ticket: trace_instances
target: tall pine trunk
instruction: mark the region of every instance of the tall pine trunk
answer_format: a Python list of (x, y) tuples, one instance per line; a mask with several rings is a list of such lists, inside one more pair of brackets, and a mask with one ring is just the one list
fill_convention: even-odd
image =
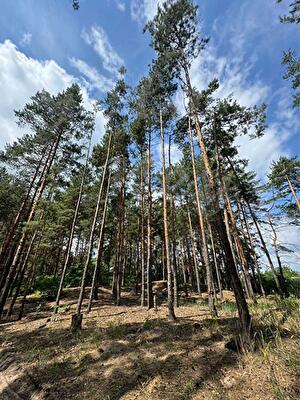
[(71, 330), (74, 331), (81, 329), (82, 323), (82, 318), (81, 309), (84, 296), (85, 287), (86, 283), (86, 277), (92, 256), (94, 240), (95, 230), (102, 197), (103, 189), (107, 171), (108, 165), (110, 159), (112, 140), (112, 132), (110, 132), (108, 145), (105, 163), (103, 167), (102, 177), (100, 187), (98, 193), (97, 201), (94, 213), (89, 239), (87, 245), (87, 253), (81, 281), (80, 291), (77, 303), (76, 309), (76, 313), (72, 317), (71, 326)]
[(173, 188), (173, 169), (171, 159), (171, 136), (169, 136), (168, 149), (168, 164), (169, 168), (170, 188), (169, 190), (170, 194), (170, 209), (171, 231), (172, 253), (173, 256), (171, 266), (174, 279), (174, 306), (178, 308), (178, 283), (177, 270), (176, 237), (175, 227), (176, 221), (176, 213), (174, 197)]
[[(44, 192), (46, 185), (48, 176), (58, 149), (58, 148), (62, 134), (62, 132), (57, 134), (57, 136), (50, 149), (46, 164), (44, 169), (44, 173), (42, 177), (30, 210), (29, 214), (27, 218), (26, 224), (29, 224), (33, 219), (38, 206), (38, 204)], [(24, 245), (28, 235), (25, 229), (22, 234), (15, 253), (11, 264), (9, 268), (9, 272), (8, 274), (0, 296), (0, 318), (1, 318), (7, 297), (12, 282), (14, 278), (15, 274), (22, 252)]]
[(239, 316), (242, 331), (246, 339), (248, 338), (252, 331), (251, 324), (251, 318), (240, 280), (236, 270), (229, 241), (226, 233), (226, 229), (219, 204), (217, 188), (215, 184), (213, 175), (204, 140), (196, 107), (195, 106), (193, 98), (193, 89), (190, 80), (189, 71), (187, 65), (184, 65), (184, 68), (188, 90), (189, 99), (191, 104), (193, 116), (194, 117), (199, 144), (201, 150), (205, 168), (210, 189), (212, 194), (213, 203), (216, 215), (216, 225), (221, 243), (223, 248), (226, 260), (226, 267), (228, 274), (230, 277), (236, 300)]
[(97, 250), (97, 256), (95, 265), (93, 273), (92, 282), (87, 310), (87, 312), (90, 312), (92, 306), (92, 302), (94, 294), (94, 292), (96, 284), (96, 278), (99, 274), (102, 256), (102, 252), (104, 235), (105, 222), (106, 218), (108, 201), (110, 186), (111, 174), (111, 170), (110, 170), (108, 178), (107, 185), (105, 201), (102, 216)]
[(215, 306), (215, 302), (213, 290), (212, 272), (211, 267), (209, 260), (208, 254), (207, 243), (205, 232), (205, 228), (203, 215), (200, 200), (200, 196), (198, 188), (196, 168), (194, 147), (193, 138), (190, 122), (190, 117), (189, 120), (189, 136), (192, 164), (193, 172), (194, 188), (196, 200), (198, 216), (199, 224), (199, 228), (201, 236), (201, 245), (202, 255), (204, 263), (206, 274), (208, 297), (209, 308), (210, 312), (213, 316), (217, 316), (217, 311)]
[(288, 176), (289, 175), (286, 175), (286, 179), (288, 183), (290, 189), (294, 197), (299, 210), (300, 212), (300, 201), (296, 194), (295, 190)]
[(69, 234), (66, 252), (65, 259), (61, 275), (60, 282), (55, 302), (54, 313), (56, 313), (58, 308), (63, 286), (66, 273), (69, 263), (74, 236), (75, 229), (79, 211), (79, 209), (81, 202), (86, 173), (88, 165), (91, 143), (92, 136), (90, 136), (88, 149), (85, 163), (81, 178), (81, 180), (78, 195), (72, 221), (71, 229)]
[(174, 321), (176, 318), (174, 310), (174, 297), (172, 281), (172, 272), (170, 256), (170, 248), (168, 227), (167, 198), (166, 178), (165, 163), (165, 149), (164, 132), (163, 123), (162, 110), (160, 110), (160, 119), (161, 141), (161, 145), (162, 167), (162, 175), (163, 197), (163, 211), (164, 231), (165, 249), (166, 253), (167, 275), (168, 302), (168, 317), (170, 321)]
[(151, 133), (149, 130), (148, 137), (147, 164), (147, 260), (146, 264), (147, 286), (147, 306), (149, 310), (154, 307), (153, 295), (152, 288), (152, 270), (151, 272), (152, 266), (152, 173), (151, 168), (152, 170), (151, 151)]
[(189, 227), (190, 237), (191, 242), (192, 252), (194, 263), (195, 277), (196, 275), (197, 290), (199, 294), (201, 294), (200, 277), (197, 260), (196, 255), (195, 243), (194, 232), (192, 225), (191, 217), (189, 209), (187, 211)]
[(141, 194), (140, 211), (140, 225), (141, 223), (140, 232), (140, 236), (141, 248), (140, 254), (141, 266), (141, 306), (144, 307), (145, 305), (145, 233), (144, 218), (145, 220), (144, 211), (144, 160), (143, 153), (141, 150), (141, 157), (140, 180), (140, 190)]

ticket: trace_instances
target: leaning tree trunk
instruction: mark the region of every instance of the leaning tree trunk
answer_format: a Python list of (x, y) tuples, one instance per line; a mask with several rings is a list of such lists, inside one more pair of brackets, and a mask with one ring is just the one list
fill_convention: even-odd
[(7, 317), (9, 317), (12, 315), (14, 306), (20, 291), (23, 281), (27, 266), (31, 251), (37, 235), (37, 231), (35, 231), (28, 247), (25, 258), (23, 262), (23, 263), (19, 279), (15, 292), (7, 312)]
[(91, 134), (89, 141), (89, 145), (86, 157), (84, 168), (82, 173), (80, 185), (74, 213), (73, 216), (71, 228), (68, 240), (65, 259), (60, 280), (60, 282), (55, 302), (54, 313), (56, 313), (58, 308), (63, 286), (66, 273), (70, 258), (74, 235), (77, 220), (82, 196), (85, 179), (87, 169), (88, 165), (89, 156), (90, 152), (92, 135)]
[(185, 63), (184, 68), (188, 90), (189, 99), (191, 104), (193, 116), (194, 116), (199, 144), (201, 150), (209, 185), (212, 195), (213, 203), (216, 214), (216, 227), (224, 250), (226, 261), (226, 267), (228, 274), (230, 277), (236, 300), (242, 332), (247, 340), (251, 334), (252, 329), (251, 324), (251, 318), (246, 300), (243, 291), (242, 285), (236, 270), (230, 246), (226, 232), (226, 229), (219, 204), (217, 188), (215, 183), (206, 148), (197, 111), (193, 97), (193, 90), (190, 79), (188, 67)]
[(172, 273), (170, 257), (170, 250), (169, 237), (168, 226), (167, 203), (167, 193), (166, 182), (165, 159), (165, 155), (164, 134), (163, 123), (162, 110), (160, 110), (160, 118), (161, 140), (161, 144), (162, 166), (162, 175), (163, 197), (163, 209), (164, 231), (165, 249), (166, 253), (167, 275), (168, 302), (168, 314), (169, 320), (174, 321), (176, 318), (174, 310), (174, 296), (172, 282)]
[(199, 226), (201, 237), (201, 247), (204, 264), (206, 272), (207, 287), (208, 295), (209, 309), (212, 316), (217, 316), (217, 312), (215, 304), (213, 289), (212, 273), (211, 266), (209, 260), (208, 254), (207, 243), (205, 232), (205, 228), (203, 215), (201, 206), (200, 201), (200, 197), (198, 188), (196, 168), (193, 138), (192, 132), (190, 124), (190, 117), (189, 119), (189, 137), (191, 154), (193, 174), (194, 186), (197, 207)]
[(279, 272), (279, 277), (282, 290), (285, 297), (288, 297), (289, 293), (288, 292), (285, 278), (283, 273), (283, 269), (279, 253), (278, 242), (277, 233), (274, 226), (273, 222), (269, 214), (268, 218), (273, 234), (273, 242), (275, 253), (277, 259)]
[(112, 134), (110, 131), (108, 145), (105, 163), (103, 169), (101, 182), (100, 187), (98, 193), (97, 201), (90, 233), (87, 249), (87, 254), (82, 277), (80, 291), (77, 303), (76, 310), (75, 314), (72, 315), (71, 328), (72, 332), (81, 329), (82, 323), (82, 318), (81, 309), (84, 296), (85, 287), (86, 283), (86, 278), (92, 255), (94, 239), (96, 225), (102, 197), (103, 189), (110, 157), (111, 149), (112, 138)]
[(272, 273), (277, 287), (280, 295), (282, 297), (284, 297), (284, 291), (281, 285), (276, 272), (274, 265), (262, 234), (256, 217), (249, 202), (246, 201), (246, 203), (250, 212), (250, 214), (254, 223), (262, 245), (262, 247), (267, 258), (269, 263), (270, 268)]
[[(40, 200), (43, 194), (46, 185), (49, 172), (53, 164), (54, 159), (59, 145), (62, 134), (62, 132), (57, 135), (56, 139), (50, 149), (49, 155), (47, 159), (46, 166), (44, 169), (44, 173), (40, 183), (39, 187), (36, 192), (36, 195), (33, 201), (32, 206), (27, 219), (26, 224), (29, 224), (33, 219)], [(9, 272), (2, 290), (0, 298), (0, 318), (1, 318), (7, 297), (8, 293), (16, 271), (25, 242), (27, 238), (27, 232), (25, 229), (22, 234), (15, 253), (11, 264), (9, 268)]]
[(245, 287), (247, 295), (250, 299), (251, 298), (255, 303), (256, 301), (249, 273), (249, 270), (243, 247), (240, 239), (236, 221), (228, 195), (225, 183), (220, 157), (220, 152), (216, 136), (215, 121), (214, 123), (214, 141), (216, 153), (216, 159), (217, 169), (219, 177), (221, 194), (223, 199), (224, 205), (228, 212), (230, 218), (233, 235), (234, 241), (236, 246), (236, 250), (239, 258), (245, 283)]
[(107, 183), (106, 195), (105, 200), (102, 217), (100, 229), (98, 246), (97, 251), (97, 255), (96, 262), (93, 273), (92, 282), (87, 310), (87, 312), (90, 312), (92, 306), (92, 302), (96, 283), (96, 278), (99, 273), (100, 269), (101, 262), (102, 256), (102, 245), (104, 236), (105, 220), (106, 218), (108, 201), (110, 185), (111, 175), (111, 170), (110, 170)]
[(300, 212), (300, 201), (297, 196), (294, 188), (288, 176), (289, 175), (286, 175), (286, 179), (288, 183), (290, 189), (294, 197), (299, 210)]
[[(231, 225), (232, 227), (234, 240), (236, 244), (237, 253), (238, 253), (240, 261), (241, 261), (242, 271), (244, 276), (245, 282), (245, 284), (249, 298), (250, 298), (255, 302), (257, 301), (256, 300), (253, 289), (250, 276), (249, 273), (249, 269), (247, 261), (245, 256), (244, 251), (241, 240), (240, 239), (237, 227), (236, 219), (235, 218), (232, 209), (231, 204), (226, 191), (224, 191), (225, 198), (226, 204), (229, 214), (231, 221)], [(223, 181), (223, 186), (225, 190), (225, 188), (223, 178), (220, 179)]]
[[(33, 188), (41, 167), (44, 157), (44, 152), (43, 154), (35, 170), (35, 171), (28, 188), (24, 199), (19, 209), (12, 226), (11, 226), (3, 244), (1, 247), (0, 258), (0, 267), (2, 266), (6, 255), (9, 248), (10, 248), (12, 240), (16, 232), (17, 227), (18, 227), (22, 217), (25, 211), (26, 206), (30, 197), (30, 194)], [(0, 270), (2, 269), (1, 267)]]
[(250, 245), (254, 260), (256, 270), (258, 278), (259, 285), (261, 293), (263, 296), (263, 297), (267, 296), (265, 294), (265, 291), (262, 282), (259, 264), (258, 261), (258, 257), (256, 253), (252, 237), (248, 224), (247, 218), (246, 217), (244, 207), (242, 203), (241, 205), (241, 209), (243, 217), (245, 224), (246, 230)]

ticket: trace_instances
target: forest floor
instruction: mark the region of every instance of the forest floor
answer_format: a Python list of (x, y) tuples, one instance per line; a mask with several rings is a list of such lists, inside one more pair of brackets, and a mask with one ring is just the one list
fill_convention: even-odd
[(0, 400), (40, 400), (44, 399), (57, 400), (72, 399), (87, 400), (131, 400), (135, 399), (154, 400), (158, 399), (187, 400), (233, 400), (248, 399), (255, 400), (300, 399), (300, 329), (299, 302), (295, 299), (280, 301), (275, 298), (259, 299), (257, 305), (250, 305), (257, 333), (263, 343), (261, 349), (243, 355), (226, 348), (225, 343), (235, 335), (237, 325), (235, 305), (230, 292), (225, 293), (227, 300), (219, 304), (219, 318), (211, 318), (205, 300), (196, 295), (181, 299), (176, 313), (178, 318), (176, 322), (168, 322), (166, 305), (160, 305), (157, 310), (148, 311), (139, 305), (139, 298), (128, 293), (123, 293), (122, 306), (115, 306), (107, 289), (101, 288), (99, 298), (88, 315), (84, 314), (83, 329), (75, 334), (70, 332), (70, 319), (75, 307), (79, 289), (67, 289), (61, 304), (60, 313), (51, 318), (52, 303), (45, 302), (33, 295), (28, 298), (24, 318), (17, 322), (3, 322), (0, 326)]

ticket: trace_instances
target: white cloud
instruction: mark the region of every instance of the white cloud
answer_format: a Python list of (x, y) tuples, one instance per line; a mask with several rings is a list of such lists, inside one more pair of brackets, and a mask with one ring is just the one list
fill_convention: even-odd
[(218, 55), (218, 50), (212, 44), (205, 52), (199, 55), (192, 65), (191, 70), (191, 76), (192, 82), (198, 89), (202, 89), (206, 88), (208, 83), (214, 78), (218, 78), (220, 82), (220, 87), (217, 93), (217, 97), (226, 97), (232, 94), (237, 98), (240, 103), (245, 106), (253, 106), (265, 100), (270, 90), (263, 82), (258, 79), (251, 79), (251, 75), (254, 64), (254, 60), (247, 60), (245, 54), (228, 54), (227, 57)]
[[(4, 148), (5, 144), (14, 140), (24, 134), (24, 130), (20, 129), (16, 124), (16, 120), (14, 113), (14, 109), (21, 109), (30, 98), (33, 95), (39, 90), (45, 89), (53, 94), (65, 89), (70, 85), (77, 81), (75, 77), (69, 74), (53, 60), (48, 60), (42, 61), (26, 56), (22, 51), (21, 53), (11, 41), (7, 40), (0, 44), (0, 86), (1, 90), (0, 105), (0, 148)], [(94, 140), (98, 140), (103, 135), (104, 127), (104, 119), (102, 114), (98, 113), (96, 124), (96, 134)], [(91, 110), (93, 106), (93, 102), (85, 86), (81, 85), (85, 107)]]
[(31, 42), (32, 38), (32, 34), (28, 32), (27, 32), (23, 34), (21, 39), (20, 41), (20, 45), (24, 47), (25, 46), (29, 45)]
[(97, 89), (101, 92), (106, 92), (110, 90), (113, 86), (114, 82), (110, 79), (102, 75), (94, 68), (90, 66), (84, 61), (79, 59), (73, 58), (70, 59), (70, 64), (73, 66), (82, 74), (87, 78), (91, 87)]
[(124, 1), (122, 0), (114, 0), (115, 3), (117, 7), (120, 11), (125, 12), (126, 6)]
[[(176, 144), (172, 143), (170, 147), (170, 154), (172, 166), (179, 162), (182, 159), (183, 155), (182, 151), (180, 149)], [(155, 165), (158, 170), (162, 169), (161, 168), (162, 156), (161, 150), (162, 152), (161, 143), (158, 143), (154, 148), (154, 152), (153, 156), (155, 161)], [(165, 160), (166, 166), (168, 166), (169, 160), (169, 144), (167, 143), (166, 142), (164, 147), (165, 153)]]
[[(278, 159), (280, 155), (289, 155), (288, 144), (290, 138), (299, 128), (300, 123), (296, 115), (296, 110), (289, 105), (289, 96), (284, 87), (272, 93), (272, 88), (263, 82), (260, 78), (258, 69), (257, 48), (266, 52), (274, 48), (276, 41), (273, 37), (277, 35), (280, 24), (278, 18), (280, 11), (270, 4), (259, 7), (258, 0), (244, 1), (242, 6), (238, 8), (234, 5), (228, 8), (226, 13), (220, 18), (214, 21), (213, 30), (213, 40), (209, 43), (208, 48), (192, 63), (191, 74), (192, 83), (199, 89), (204, 89), (213, 78), (218, 78), (220, 82), (220, 87), (216, 95), (221, 98), (233, 94), (240, 104), (249, 107), (266, 102), (275, 108), (275, 117), (262, 138), (251, 140), (247, 137), (239, 137), (237, 143), (240, 147), (240, 155), (244, 158), (249, 159), (249, 168), (255, 171), (260, 179), (265, 177), (272, 161)], [(224, 56), (224, 48), (228, 49)]]
[(250, 140), (248, 136), (241, 136), (237, 138), (236, 143), (239, 147), (239, 154), (241, 158), (249, 159), (248, 169), (255, 171), (259, 179), (265, 180), (272, 161), (276, 161), (281, 155), (289, 155), (289, 152), (285, 148), (285, 144), (290, 135), (289, 131), (281, 128), (276, 124), (272, 124), (267, 128), (263, 137)]
[[(295, 225), (288, 224), (288, 221), (283, 218), (275, 224), (273, 221), (277, 236), (277, 243), (282, 246), (288, 249), (289, 251), (284, 250), (280, 249), (279, 253), (282, 264), (290, 265), (293, 269), (300, 271), (299, 263), (300, 259), (299, 257), (300, 251), (299, 239), (300, 231), (300, 227)], [(261, 231), (265, 240), (274, 265), (277, 269), (278, 264), (274, 248), (274, 236), (272, 230), (268, 224), (260, 224)], [(269, 270), (269, 264), (264, 252), (260, 249), (260, 255), (264, 265)], [(261, 216), (263, 220), (265, 216)]]
[(163, 0), (132, 0), (130, 6), (131, 15), (132, 19), (139, 23), (140, 25), (144, 25), (147, 21), (151, 20), (155, 15), (157, 10), (158, 5), (161, 5), (163, 2)]
[(81, 35), (85, 42), (92, 47), (102, 60), (103, 66), (107, 71), (116, 76), (120, 67), (124, 66), (124, 62), (123, 60), (114, 49), (110, 43), (106, 33), (102, 27), (98, 26), (94, 26), (87, 30), (83, 30)]

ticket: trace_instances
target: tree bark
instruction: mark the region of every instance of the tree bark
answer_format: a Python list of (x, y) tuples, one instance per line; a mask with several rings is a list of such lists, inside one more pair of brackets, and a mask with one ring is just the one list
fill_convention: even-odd
[(141, 170), (140, 174), (141, 174), (140, 180), (141, 202), (140, 206), (141, 220), (140, 218), (141, 224), (141, 228), (140, 232), (141, 236), (141, 252), (140, 256), (141, 260), (141, 306), (144, 307), (145, 305), (145, 237), (144, 216), (144, 161), (143, 152), (141, 152)]
[(162, 168), (162, 175), (163, 197), (163, 211), (164, 229), (165, 249), (166, 253), (167, 275), (168, 302), (168, 317), (170, 321), (174, 321), (176, 318), (174, 310), (174, 296), (172, 282), (172, 272), (170, 258), (170, 250), (169, 237), (168, 226), (167, 203), (167, 192), (166, 183), (165, 160), (165, 153), (163, 119), (162, 114), (162, 110), (160, 110), (160, 119), (161, 141)]
[(28, 262), (32, 249), (34, 243), (37, 235), (37, 231), (35, 231), (28, 247), (24, 261), (22, 267), (18, 283), (16, 288), (15, 293), (8, 309), (6, 317), (10, 317), (12, 315), (13, 309), (16, 301), (19, 294), (20, 290), (26, 270)]
[(79, 209), (81, 202), (86, 173), (88, 165), (89, 155), (90, 153), (92, 134), (89, 139), (89, 145), (86, 157), (84, 168), (82, 173), (80, 185), (74, 213), (73, 216), (71, 228), (68, 240), (65, 259), (62, 271), (61, 276), (60, 282), (55, 302), (54, 313), (56, 313), (58, 308), (61, 294), (63, 287), (65, 277), (69, 262), (70, 258), (73, 241), (75, 229), (79, 211)]
[[(33, 219), (39, 202), (43, 194), (46, 185), (49, 172), (53, 164), (54, 159), (59, 145), (62, 134), (62, 132), (56, 135), (57, 136), (50, 150), (45, 169), (43, 176), (41, 177), (41, 181), (32, 204), (29, 214), (27, 218), (26, 224), (30, 223)], [(20, 258), (27, 236), (27, 232), (25, 229), (22, 234), (18, 245), (11, 264), (9, 270), (7, 277), (0, 296), (0, 320), (2, 315), (4, 307), (10, 287), (16, 271)]]
[(191, 154), (193, 174), (194, 186), (197, 208), (199, 224), (199, 228), (201, 237), (201, 247), (203, 260), (206, 272), (206, 276), (208, 297), (209, 309), (213, 317), (217, 315), (213, 290), (212, 273), (211, 266), (209, 260), (208, 254), (207, 243), (205, 232), (204, 220), (202, 211), (201, 207), (200, 198), (198, 187), (197, 178), (194, 148), (193, 137), (190, 122), (190, 117), (189, 120), (189, 137)]
[(293, 186), (287, 174), (286, 177), (286, 178), (290, 189), (294, 197), (299, 210), (300, 212), (300, 201), (297, 196)]
[(279, 280), (272, 260), (269, 252), (267, 248), (266, 244), (264, 240), (258, 224), (257, 219), (255, 215), (249, 202), (246, 201), (250, 214), (254, 223), (262, 245), (262, 247), (267, 258), (269, 263), (270, 268), (274, 278), (276, 286), (277, 286), (280, 296), (282, 297), (284, 296), (284, 292)]
[(219, 266), (218, 265), (216, 256), (216, 252), (215, 247), (213, 235), (210, 223), (208, 223), (208, 225), (210, 237), (212, 248), (213, 258), (216, 272), (218, 287), (220, 295), (220, 299), (222, 300), (223, 298), (222, 283), (221, 283)]
[(101, 262), (102, 256), (102, 245), (104, 236), (105, 220), (106, 218), (108, 201), (110, 185), (111, 175), (111, 170), (110, 170), (107, 183), (106, 195), (105, 200), (102, 217), (100, 229), (98, 246), (97, 251), (97, 256), (95, 265), (93, 273), (92, 282), (87, 310), (87, 312), (90, 312), (92, 305), (92, 303), (96, 281), (97, 273), (99, 273), (100, 269)]
[(169, 176), (170, 178), (170, 190), (169, 188), (170, 196), (170, 208), (171, 230), (171, 238), (173, 258), (173, 262), (171, 263), (172, 271), (174, 279), (174, 306), (178, 308), (178, 288), (177, 267), (176, 244), (176, 238), (175, 227), (176, 221), (175, 206), (173, 188), (173, 170), (171, 160), (171, 136), (169, 136), (168, 151)]
[[(82, 319), (81, 314), (81, 310), (84, 294), (86, 282), (86, 277), (89, 266), (92, 256), (94, 237), (95, 231), (102, 195), (105, 180), (109, 161), (110, 157), (112, 140), (112, 134), (110, 131), (108, 145), (105, 163), (103, 169), (101, 182), (100, 187), (98, 193), (97, 201), (95, 210), (92, 224), (87, 249), (87, 255), (84, 267), (81, 283), (80, 291), (77, 303), (76, 310), (76, 314), (77, 316), (72, 319), (71, 328), (72, 332), (73, 330), (81, 328)], [(74, 318), (77, 320), (75, 322)]]
[(216, 214), (216, 225), (218, 232), (224, 251), (226, 259), (226, 268), (231, 280), (237, 304), (241, 328), (246, 340), (251, 336), (252, 327), (251, 326), (251, 318), (240, 280), (236, 270), (229, 242), (226, 234), (226, 230), (219, 205), (217, 189), (215, 183), (206, 148), (202, 133), (197, 110), (194, 103), (192, 86), (190, 80), (188, 67), (185, 63), (184, 69), (190, 102), (191, 104), (193, 116), (195, 121), (197, 134), (199, 143), (210, 188), (212, 194), (213, 202)]
[(273, 234), (273, 242), (275, 253), (277, 259), (279, 272), (279, 276), (280, 284), (283, 292), (283, 296), (288, 297), (289, 294), (287, 289), (285, 277), (284, 277), (282, 265), (279, 253), (278, 242), (277, 233), (274, 226), (271, 216), (269, 214), (268, 218)]
[(189, 209), (187, 209), (188, 221), (189, 225), (190, 237), (192, 249), (193, 258), (194, 262), (194, 267), (196, 279), (197, 286), (197, 290), (199, 294), (201, 294), (200, 279), (197, 260), (196, 256), (195, 243), (194, 233), (192, 225), (190, 213)]
[(151, 170), (152, 166), (151, 155), (151, 133), (149, 130), (148, 137), (148, 142), (147, 161), (148, 165), (147, 166), (148, 171), (147, 172), (147, 189), (148, 193), (147, 204), (147, 253), (146, 272), (147, 276), (147, 306), (149, 310), (154, 307), (152, 287), (152, 275), (151, 271), (152, 267), (152, 181), (152, 175)]

